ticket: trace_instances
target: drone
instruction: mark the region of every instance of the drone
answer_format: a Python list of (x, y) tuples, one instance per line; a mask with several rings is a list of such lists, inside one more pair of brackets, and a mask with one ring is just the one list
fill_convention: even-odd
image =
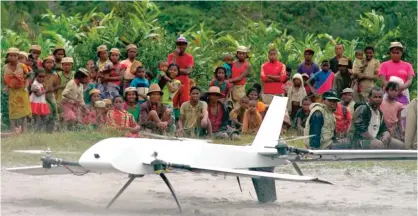
[[(275, 181), (283, 181), (324, 184), (332, 185), (334, 183), (315, 177), (305, 176), (299, 167), (297, 163), (305, 163), (329, 161), (385, 160), (417, 160), (417, 150), (314, 150), (298, 148), (288, 145), (286, 139), (279, 139), (282, 124), (286, 110), (287, 98), (275, 96), (259, 130), (253, 142), (249, 145), (242, 146), (232, 145), (214, 144), (209, 140), (181, 138), (173, 138), (167, 139), (163, 136), (155, 138), (110, 138), (102, 140), (93, 145), (82, 154), (78, 161), (69, 161), (59, 158), (52, 157), (52, 150), (41, 151), (35, 150), (19, 151), (25, 153), (40, 153), (45, 155), (41, 158), (42, 165), (25, 167), (8, 168), (7, 171), (31, 175), (54, 175), (65, 174), (84, 175), (90, 173), (118, 173), (128, 175), (129, 179), (105, 207), (109, 209), (112, 205), (133, 181), (146, 175), (156, 174), (160, 176), (170, 191), (180, 211), (182, 210), (179, 200), (166, 174), (174, 171), (183, 171), (195, 173), (203, 173), (236, 177), (241, 190), (240, 177), (251, 177), (259, 203), (273, 202), (277, 200)], [(275, 167), (285, 165), (291, 163), (298, 175), (274, 173)]]

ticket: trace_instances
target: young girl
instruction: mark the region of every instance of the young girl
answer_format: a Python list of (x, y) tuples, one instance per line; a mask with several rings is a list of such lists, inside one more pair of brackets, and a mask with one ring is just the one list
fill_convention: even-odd
[[(399, 93), (397, 97), (396, 96), (396, 101), (397, 101), (405, 106), (407, 106), (409, 103), (409, 94), (408, 89), (403, 90), (405, 91), (399, 91)], [(396, 76), (391, 76), (389, 80), (389, 81), (397, 83), (400, 87), (401, 86), (405, 84), (403, 80), (400, 78)], [(402, 126), (405, 127), (406, 125), (406, 109), (404, 109), (401, 113), (401, 118)], [(386, 96), (385, 96), (383, 97), (388, 97)]]
[(168, 63), (165, 61), (160, 61), (158, 64), (158, 70), (156, 76), (152, 79), (151, 84), (158, 84), (161, 79), (165, 79), (167, 81), (171, 81), (171, 79), (167, 76), (165, 72), (167, 71), (168, 67)]
[(210, 84), (210, 86), (217, 86), (220, 88), (222, 95), (223, 96), (219, 99), (222, 103), (226, 103), (228, 101), (226, 100), (231, 90), (231, 83), (225, 81), (229, 78), (228, 77), (226, 73), (227, 72), (225, 68), (223, 67), (217, 67), (214, 74), (215, 78)]
[(224, 56), (224, 64), (222, 65), (226, 70), (226, 77), (231, 77), (232, 73), (231, 71), (232, 71), (233, 60), (233, 56), (231, 54), (227, 54), (225, 55)]
[(245, 111), (242, 125), (242, 132), (243, 134), (252, 133), (257, 133), (258, 130), (261, 125), (262, 121), (262, 117), (261, 115), (256, 109), (258, 101), (256, 100), (250, 100), (250, 101), (248, 105), (248, 109), (249, 110)]
[(74, 75), (74, 71), (72, 71), (73, 62), (73, 58), (69, 57), (64, 57), (61, 62), (63, 71), (59, 71), (58, 73), (59, 79), (59, 86), (58, 91), (56, 96), (57, 98), (57, 103), (60, 104), (62, 99), (62, 93), (67, 84), (73, 79)]
[(137, 77), (131, 81), (130, 87), (132, 87), (136, 89), (138, 94), (139, 103), (141, 104), (145, 102), (147, 99), (147, 94), (149, 90), (150, 83), (148, 79), (145, 78), (145, 68), (141, 66), (137, 67), (135, 75)]
[(101, 80), (106, 83), (104, 90), (104, 98), (107, 98), (112, 99), (116, 96), (119, 95), (120, 87), (123, 76), (121, 64), (119, 63), (120, 53), (119, 49), (113, 48), (110, 51), (110, 57), (109, 55), (110, 60), (113, 64), (109, 72), (104, 76), (105, 77)]
[(96, 122), (95, 126), (99, 127), (100, 128), (105, 125), (106, 121), (106, 113), (107, 115), (106, 108), (106, 103), (104, 101), (98, 100), (100, 101), (96, 101), (94, 105), (95, 109), (96, 117)]
[(130, 137), (136, 137), (134, 138), (140, 137), (139, 130), (140, 129), (139, 125), (135, 122), (134, 118), (130, 113), (123, 109), (124, 104), (124, 100), (121, 96), (117, 96), (113, 98), (113, 108), (107, 113), (106, 117), (106, 121), (107, 125), (113, 128), (119, 129), (121, 130), (128, 131), (125, 135), (125, 136)]
[[(94, 89), (97, 89), (98, 91), (97, 80), (97, 75), (98, 67), (94, 65), (90, 68), (89, 73), (89, 79), (88, 84), (84, 85), (83, 88), (84, 94), (84, 98), (86, 105), (90, 105), (91, 104), (90, 97), (90, 91)], [(94, 103), (92, 103), (92, 106), (94, 106)], [(102, 97), (100, 94), (100, 98)]]
[(5, 90), (8, 91), (8, 107), (10, 123), (10, 128), (16, 128), (21, 126), (23, 132), (27, 132), (27, 118), (31, 116), (31, 107), (29, 99), (29, 95), (26, 86), (26, 79), (28, 75), (29, 71), (26, 65), (18, 63), (18, 58), (19, 50), (16, 48), (9, 48), (7, 51), (5, 65), (3, 68), (4, 79), (5, 85)]
[(303, 82), (302, 75), (298, 73), (296, 73), (293, 77), (292, 82), (292, 86), (288, 89), (287, 94), (287, 98), (288, 96), (289, 100), (287, 104), (287, 108), (289, 113), (290, 121), (293, 121), (297, 111), (301, 108), (301, 106), (303, 98), (307, 96), (304, 86)]
[(247, 96), (250, 100), (254, 100), (257, 101), (257, 105), (256, 108), (257, 112), (263, 115), (265, 111), (265, 104), (263, 102), (259, 101), (260, 97), (259, 98), (260, 94), (256, 88), (250, 88), (247, 92)]
[(138, 95), (137, 90), (133, 87), (127, 87), (129, 88), (125, 89), (125, 98), (124, 98), (126, 102), (124, 105), (124, 109), (128, 111), (131, 115), (132, 114), (136, 123), (139, 123), (140, 105), (138, 99)]
[(39, 70), (35, 72), (35, 79), (32, 84), (31, 87), (31, 93), (30, 98), (32, 113), (35, 119), (36, 129), (36, 130), (40, 131), (43, 127), (47, 118), (50, 113), (49, 107), (46, 101), (46, 96), (45, 98), (46, 91), (43, 84), (46, 76), (46, 73), (44, 69), (39, 69)]
[(178, 73), (179, 73), (180, 69), (179, 65), (175, 64), (170, 64), (167, 71), (167, 74), (171, 81), (167, 81), (163, 79), (159, 81), (159, 85), (162, 90), (163, 93), (162, 98), (162, 103), (170, 108), (173, 108), (173, 111), (175, 120), (178, 120), (180, 117), (180, 109), (181, 105), (180, 102), (181, 92), (183, 92), (183, 86), (181, 83), (181, 81), (176, 79)]
[(396, 139), (403, 140), (404, 129), (401, 123), (401, 112), (405, 106), (396, 100), (399, 94), (399, 84), (395, 82), (388, 82), (385, 89), (387, 96), (383, 100), (381, 104), (380, 109), (382, 112), (384, 121), (391, 135)]
[(64, 48), (58, 46), (54, 49), (53, 54), (55, 61), (55, 65), (54, 70), (58, 71), (62, 71), (62, 59), (66, 57), (66, 53)]
[(53, 69), (55, 65), (55, 61), (53, 56), (47, 56), (47, 57), (43, 59), (43, 65), (42, 65), (45, 71), (46, 75), (45, 79), (44, 80), (44, 87), (46, 90), (45, 98), (46, 96), (46, 101), (49, 107), (50, 113), (47, 120), (47, 132), (51, 133), (54, 129), (55, 125), (55, 121), (59, 119), (58, 116), (58, 108), (56, 100), (56, 96), (55, 92), (58, 90), (59, 86), (59, 78), (57, 74)]
[(101, 94), (100, 90), (96, 89), (93, 89), (89, 91), (88, 99), (89, 97), (90, 104), (87, 105), (87, 111), (84, 116), (82, 122), (85, 125), (92, 124), (92, 125), (96, 124), (96, 118), (95, 103), (96, 102), (101, 100)]

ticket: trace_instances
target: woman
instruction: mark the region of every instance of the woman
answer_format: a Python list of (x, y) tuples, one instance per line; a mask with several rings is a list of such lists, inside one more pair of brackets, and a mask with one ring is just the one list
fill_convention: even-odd
[(135, 87), (129, 87), (125, 89), (124, 94), (124, 99), (126, 103), (124, 105), (124, 109), (130, 113), (133, 116), (136, 123), (139, 123), (140, 107), (138, 95), (138, 93)]
[(29, 94), (26, 88), (26, 80), (29, 73), (27, 66), (18, 62), (19, 49), (15, 48), (9, 48), (7, 51), (5, 65), (3, 68), (4, 78), (5, 85), (8, 92), (8, 107), (10, 123), (10, 128), (22, 127), (22, 132), (27, 132), (27, 118), (31, 116), (32, 113), (29, 98)]
[(239, 107), (239, 104), (240, 98), (244, 97), (246, 92), (245, 93), (246, 78), (250, 72), (251, 67), (249, 63), (248, 63), (246, 59), (248, 58), (248, 50), (249, 49), (244, 46), (239, 46), (237, 50), (236, 56), (238, 60), (233, 63), (232, 68), (232, 74), (230, 79), (228, 79), (228, 82), (233, 83), (233, 86), (231, 92), (231, 97), (233, 104), (233, 108), (235, 108)]

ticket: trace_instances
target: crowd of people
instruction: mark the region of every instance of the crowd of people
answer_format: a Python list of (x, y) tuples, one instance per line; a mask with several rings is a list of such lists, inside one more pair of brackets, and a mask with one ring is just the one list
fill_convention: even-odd
[(308, 47), (304, 51), (304, 61), (297, 67), (297, 72), (292, 75), (292, 69), (278, 59), (278, 51), (274, 49), (268, 50), (268, 61), (260, 66), (260, 82), (249, 87), (246, 79), (252, 68), (248, 60), (249, 49), (240, 45), (234, 54), (224, 55), (224, 64), (215, 69), (207, 91), (203, 92), (190, 77), (193, 72), (194, 57), (186, 52), (188, 41), (181, 35), (176, 41), (176, 49), (158, 63), (158, 71), (150, 71), (138, 59), (136, 45), (130, 44), (125, 49), (127, 59), (121, 60), (121, 51), (117, 48), (108, 49), (106, 45), (97, 46), (97, 61), (89, 60), (84, 68), (73, 69), (73, 58), (66, 55), (66, 49), (57, 46), (50, 55), (41, 60), (40, 56), (43, 51), (38, 45), (32, 45), (28, 53), (12, 48), (8, 48), (3, 72), (5, 89), (8, 93), (10, 127), (23, 134), (30, 129), (38, 131), (72, 130), (81, 125), (91, 126), (96, 128), (109, 127), (124, 131), (127, 137), (140, 137), (143, 130), (161, 134), (171, 134), (179, 136), (239, 139), (242, 134), (256, 134), (274, 96), (288, 97), (287, 109), (282, 128), (282, 134), (293, 127), (299, 135), (308, 136), (305, 147), (317, 149), (375, 148), (416, 149), (417, 116), (416, 99), (411, 100), (408, 90), (415, 75), (411, 64), (401, 60), (404, 48), (400, 42), (392, 42), (389, 47), (390, 59), (382, 63), (374, 57), (373, 46), (356, 51), (354, 62), (344, 55), (344, 46), (340, 44), (335, 45), (335, 57), (317, 64), (313, 62), (314, 51)]

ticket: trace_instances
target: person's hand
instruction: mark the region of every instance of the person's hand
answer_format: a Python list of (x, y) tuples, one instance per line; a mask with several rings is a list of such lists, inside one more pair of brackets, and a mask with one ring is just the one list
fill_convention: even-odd
[(386, 142), (389, 141), (390, 137), (390, 136), (389, 132), (386, 132), (382, 135), (381, 140), (382, 142)]
[(168, 126), (168, 122), (160, 122), (159, 124), (158, 122), (158, 127), (163, 130), (166, 130)]
[(176, 132), (176, 133), (178, 137), (182, 137), (183, 135), (183, 129), (182, 128), (178, 128)]
[(180, 49), (178, 48), (176, 48), (175, 51), (174, 51), (176, 55), (179, 55), (180, 51)]
[(366, 76), (362, 73), (358, 73), (360, 74), (357, 74), (358, 79), (364, 79), (365, 77)]

